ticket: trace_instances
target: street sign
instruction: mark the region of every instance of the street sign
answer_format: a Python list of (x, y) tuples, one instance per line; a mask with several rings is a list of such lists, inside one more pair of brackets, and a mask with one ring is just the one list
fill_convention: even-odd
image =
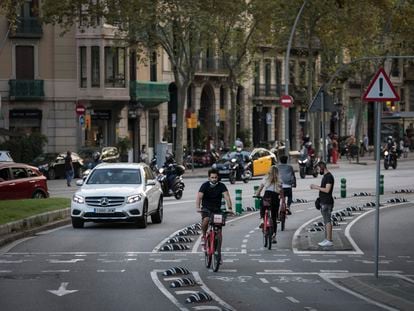
[(334, 104), (333, 101), (332, 97), (328, 93), (324, 91), (324, 86), (321, 86), (312, 101), (308, 109), (309, 112), (337, 112), (340, 108), (339, 106)]
[(392, 101), (398, 101), (400, 100), (399, 96), (396, 92), (388, 76), (385, 72), (383, 68), (380, 68), (374, 77), (363, 96), (363, 101), (375, 101), (379, 102)]
[(267, 125), (271, 125), (272, 123), (272, 114), (270, 113), (266, 113), (266, 123)]
[(85, 115), (80, 115), (79, 118), (79, 123), (82, 127), (83, 126), (85, 121), (84, 116)]
[(171, 115), (172, 121), (172, 127), (175, 128), (177, 124), (176, 121), (176, 113), (172, 113)]
[(77, 106), (76, 104), (76, 109), (75, 109), (77, 114), (80, 115), (86, 114), (85, 113), (86, 109), (85, 106), (84, 106), (80, 104), (78, 104)]
[(288, 95), (284, 95), (280, 97), (280, 102), (281, 106), (282, 106), (286, 108), (290, 108), (293, 104), (294, 100), (293, 100), (292, 96)]

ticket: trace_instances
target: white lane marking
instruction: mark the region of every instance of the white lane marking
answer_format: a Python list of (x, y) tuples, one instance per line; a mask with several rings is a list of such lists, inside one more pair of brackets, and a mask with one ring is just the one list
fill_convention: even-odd
[(217, 310), (222, 311), (222, 308), (217, 306), (194, 306), (193, 309), (198, 310)]
[(19, 244), (34, 238), (36, 236), (31, 236), (29, 237), (23, 238), (19, 240), (17, 240), (1, 248), (0, 249), (0, 254), (10, 253), (9, 252), (10, 250)]
[(386, 310), (393, 311), (398, 311), (398, 309), (395, 309), (380, 303), (362, 295), (351, 290), (334, 282), (329, 276), (329, 275), (324, 274), (320, 274), (321, 278), (335, 287), (350, 294), (363, 300), (371, 304), (373, 304), (377, 306)]
[(155, 262), (180, 262), (188, 260), (188, 259), (183, 258), (179, 259), (167, 259), (153, 258), (148, 259)]
[(58, 290), (46, 290), (49, 292), (60, 297), (65, 295), (73, 293), (79, 291), (77, 290), (68, 290), (66, 289), (69, 283), (67, 282), (62, 282)]
[(255, 230), (251, 230), (250, 232), (249, 230), (249, 234), (251, 234), (255, 232)]
[[(241, 216), (237, 216), (237, 217), (230, 220), (226, 221), (227, 224), (232, 223), (232, 222), (240, 220), (244, 218), (249, 217), (258, 213), (259, 212), (252, 212), (254, 213), (249, 213), (245, 215)], [(200, 245), (201, 241), (201, 234), (195, 242), (192, 249), (191, 253), (196, 253), (199, 251), (197, 251)], [(246, 253), (243, 249), (241, 253)], [(177, 232), (180, 231), (179, 229)]]
[(303, 259), (303, 261), (308, 261), (312, 263), (337, 263), (343, 260), (341, 259), (330, 259), (326, 260), (310, 259)]
[(107, 270), (101, 269), (96, 271), (99, 273), (122, 273), (126, 271), (125, 269), (119, 270)]
[(277, 287), (273, 286), (274, 287), (270, 287), (271, 289), (277, 293), (283, 293), (283, 290), (282, 290)]
[(245, 237), (245, 238), (249, 238), (250, 236), (250, 234), (246, 234)]
[(220, 269), (219, 271), (223, 273), (223, 272), (230, 273), (235, 273), (239, 270), (235, 269)]
[(286, 299), (287, 299), (293, 303), (299, 303), (301, 302), (293, 297), (289, 296), (287, 296)]
[(258, 261), (260, 263), (284, 263), (286, 262), (291, 260), (289, 259), (282, 259), (270, 260), (258, 259), (260, 260), (254, 259), (252, 259)]
[(347, 270), (320, 270), (321, 273), (349, 273), (349, 271)]
[(408, 259), (412, 257), (410, 256), (398, 256), (398, 258), (407, 258)]
[(76, 263), (80, 261), (84, 261), (84, 259), (76, 259), (64, 260), (52, 259), (48, 259), (46, 260), (50, 262), (48, 263)]
[(150, 273), (153, 281), (160, 291), (180, 310), (183, 311), (188, 311), (190, 310), (186, 308), (169, 292), (158, 278), (157, 273), (163, 272), (165, 270), (154, 270)]
[(305, 210), (298, 210), (293, 213), (296, 213), (305, 212), (303, 211)]
[(268, 284), (269, 282), (267, 279), (263, 278), (259, 278), (260, 281), (265, 284)]
[(0, 270), (0, 273), (10, 273), (13, 271), (11, 270)]
[(242, 243), (247, 243), (248, 241), (248, 239), (244, 239), (243, 238)]
[(196, 271), (192, 273), (197, 283), (202, 285), (200, 287), (206, 292), (216, 301), (227, 310), (231, 310), (233, 311), (237, 310), (235, 309), (225, 302), (220, 298), (205, 285), (201, 279), (198, 272)]
[(67, 273), (71, 271), (69, 270), (44, 270), (40, 272), (44, 273)]
[(27, 260), (0, 260), (0, 264), (10, 264), (23, 263), (25, 261), (29, 261)]

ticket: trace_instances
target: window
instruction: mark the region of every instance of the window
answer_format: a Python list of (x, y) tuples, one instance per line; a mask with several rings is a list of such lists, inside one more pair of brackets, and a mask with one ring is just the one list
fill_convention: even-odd
[(100, 53), (99, 46), (92, 46), (91, 49), (91, 86), (94, 87), (99, 87), (100, 85)]
[(80, 87), (82, 88), (86, 88), (87, 86), (87, 68), (86, 70), (87, 65), (86, 61), (87, 53), (86, 47), (83, 47), (83, 46), (79, 48), (80, 62)]
[(289, 84), (295, 84), (295, 61), (290, 61), (289, 64)]
[(15, 50), (16, 56), (16, 79), (21, 80), (34, 80), (34, 46), (16, 46)]
[(16, 179), (26, 178), (28, 177), (27, 173), (24, 168), (20, 168), (14, 167), (12, 169), (13, 178)]
[(260, 94), (260, 89), (259, 91), (260, 85), (260, 63), (261, 62), (257, 61), (255, 63), (255, 67), (254, 84), (254, 92), (255, 96), (259, 96)]
[(306, 85), (306, 80), (307, 82), (306, 75), (306, 62), (302, 61), (299, 65), (299, 84), (302, 86)]
[(157, 81), (157, 54), (158, 53), (154, 52), (151, 54), (150, 67), (150, 81)]
[(271, 64), (270, 60), (265, 60), (265, 94), (266, 96), (270, 96), (271, 82)]
[(105, 47), (105, 87), (125, 87), (125, 48), (113, 47)]
[(280, 96), (281, 92), (282, 74), (282, 62), (278, 60), (276, 60), (276, 67), (275, 74), (276, 88), (277, 96)]

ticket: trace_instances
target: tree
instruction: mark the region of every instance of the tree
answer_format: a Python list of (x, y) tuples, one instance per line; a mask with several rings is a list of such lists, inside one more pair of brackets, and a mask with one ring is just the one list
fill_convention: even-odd
[(98, 1), (94, 2), (87, 0), (45, 0), (42, 9), (45, 22), (59, 24), (67, 29), (82, 20), (84, 26), (95, 26), (96, 18), (86, 18), (90, 17), (102, 17), (109, 23), (116, 26), (119, 34), (124, 36), (130, 46), (136, 48), (144, 47), (141, 52), (150, 53), (160, 46), (169, 56), (177, 90), (177, 132), (175, 154), (177, 161), (181, 164), (183, 157), (184, 108), (186, 104), (187, 89), (193, 80), (195, 71), (199, 61), (203, 45), (207, 37), (209, 25), (208, 26), (209, 17), (205, 8), (206, 1), (196, 0), (132, 0), (128, 1), (114, 0)]

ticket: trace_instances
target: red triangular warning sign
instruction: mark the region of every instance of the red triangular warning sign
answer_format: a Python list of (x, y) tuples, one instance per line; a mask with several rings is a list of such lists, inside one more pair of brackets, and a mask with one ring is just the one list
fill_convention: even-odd
[(385, 72), (383, 68), (380, 68), (371, 82), (362, 98), (365, 101), (376, 101), (380, 102), (389, 101), (398, 101), (400, 100), (399, 96), (396, 92), (389, 78)]

